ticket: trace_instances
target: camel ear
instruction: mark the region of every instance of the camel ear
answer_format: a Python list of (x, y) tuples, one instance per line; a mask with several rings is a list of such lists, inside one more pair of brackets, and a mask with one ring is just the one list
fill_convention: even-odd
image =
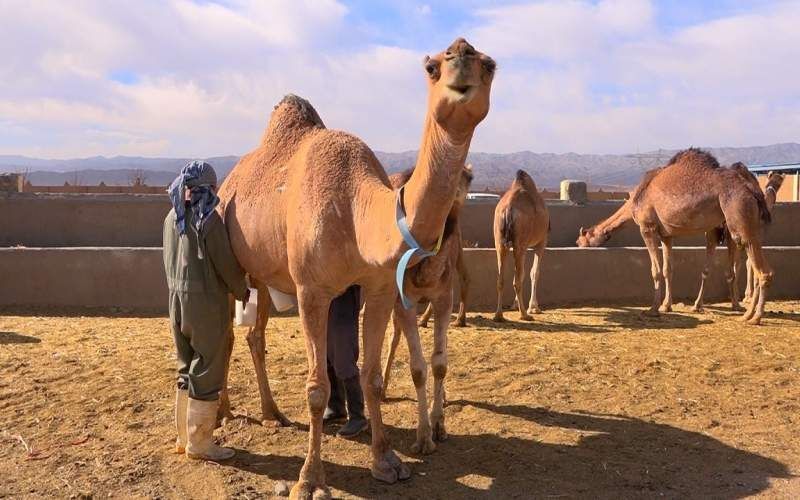
[(464, 168), (468, 171), (471, 172), (473, 171), (473, 168), (471, 163), (467, 163)]
[(437, 59), (433, 59), (426, 55), (423, 62), (423, 65), (429, 77), (434, 81), (438, 80), (440, 76), (440, 63)]
[(580, 227), (579, 232), (579, 233), (581, 236), (585, 236), (587, 233), (587, 231), (582, 227)]

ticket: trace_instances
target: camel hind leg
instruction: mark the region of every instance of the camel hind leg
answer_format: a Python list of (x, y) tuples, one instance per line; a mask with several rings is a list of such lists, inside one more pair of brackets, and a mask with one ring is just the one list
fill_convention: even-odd
[(692, 308), (693, 312), (702, 312), (703, 310), (705, 289), (705, 284), (709, 274), (710, 267), (718, 241), (716, 231), (708, 231), (706, 234), (706, 250), (704, 266), (701, 275), (701, 280), (700, 287), (697, 298)]
[(427, 327), (429, 321), (433, 311), (432, 303), (431, 305), (430, 301), (427, 305), (425, 310), (421, 316), (417, 324), (422, 327)]
[(538, 301), (538, 288), (540, 272), (540, 265), (546, 246), (546, 242), (540, 242), (534, 249), (534, 258), (530, 274), (531, 284), (531, 295), (528, 310), (528, 314), (537, 314), (541, 313)]
[(526, 246), (515, 244), (513, 252), (514, 256), (514, 263), (515, 269), (513, 285), (516, 297), (516, 304), (522, 320), (531, 320), (533, 319), (527, 312), (524, 307), (525, 303), (523, 299), (525, 271), (525, 259), (527, 251)]
[(662, 238), (662, 249), (663, 257), (662, 272), (665, 286), (664, 289), (664, 299), (660, 309), (664, 312), (672, 312), (673, 299), (672, 286), (672, 238)]
[(732, 238), (728, 237), (727, 245), (728, 249), (728, 267), (726, 273), (726, 277), (729, 287), (729, 294), (731, 302), (731, 307), (733, 311), (742, 311), (744, 310), (739, 303), (739, 296), (738, 279), (740, 272), (741, 262), (739, 245), (734, 242)]
[(256, 325), (248, 330), (247, 337), (248, 344), (256, 375), (260, 398), (262, 417), (262, 425), (269, 425), (286, 426), (290, 424), (289, 420), (280, 412), (272, 394), (269, 383), (266, 364), (266, 347), (265, 332), (269, 318), (271, 299), (267, 287), (261, 284), (257, 284), (258, 296)]
[(459, 283), (459, 291), (460, 297), (459, 306), (459, 310), (453, 324), (456, 326), (462, 327), (466, 326), (466, 307), (470, 284), (470, 278), (469, 273), (464, 261), (464, 257), (463, 248), (459, 245), (456, 263), (456, 268), (458, 273)]
[(508, 247), (499, 243), (496, 244), (497, 262), (497, 272), (498, 270), (496, 289), (497, 287), (497, 308), (494, 317), (494, 321), (499, 322), (505, 321), (503, 314), (503, 298), (504, 278), (507, 261)]

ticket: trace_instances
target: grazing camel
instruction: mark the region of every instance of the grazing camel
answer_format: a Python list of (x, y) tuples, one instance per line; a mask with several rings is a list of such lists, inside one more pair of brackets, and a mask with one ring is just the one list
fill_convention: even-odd
[[(447, 437), (444, 422), (444, 379), (447, 369), (447, 331), (452, 309), (453, 281), (458, 270), (458, 263), (462, 258), (463, 249), (459, 224), (459, 213), (465, 201), (473, 176), (470, 166), (466, 166), (463, 171), (459, 188), (446, 221), (441, 248), (437, 255), (428, 258), (409, 271), (404, 278), (404, 292), (414, 304), (410, 309), (405, 309), (399, 297), (395, 304), (393, 316), (394, 330), (384, 371), (382, 399), (385, 399), (395, 354), (402, 334), (405, 335), (409, 350), (412, 378), (417, 392), (418, 412), (417, 440), (411, 448), (414, 453), (428, 454), (435, 450), (435, 441), (443, 441)], [(416, 304), (421, 301), (429, 301), (429, 308), (434, 309), (434, 345), (432, 360), (439, 355), (445, 362), (434, 366), (434, 400), (429, 418), (427, 399), (427, 365), (423, 356), (416, 318)], [(398, 188), (407, 182), (412, 172), (390, 176), (392, 187)]]
[[(703, 269), (701, 273), (701, 283), (697, 298), (692, 308), (694, 312), (701, 312), (703, 303), (705, 286), (714, 252), (719, 243), (727, 241), (729, 249), (729, 268), (725, 275), (729, 284), (730, 296), (733, 310), (743, 310), (738, 302), (738, 295), (735, 286), (736, 271), (733, 266), (737, 260), (730, 239), (726, 239), (723, 227), (714, 229), (706, 232), (706, 256)], [(631, 198), (628, 198), (614, 214), (588, 229), (580, 228), (576, 243), (577, 247), (598, 247), (603, 245), (611, 238), (612, 234), (633, 219)], [(664, 302), (672, 305), (672, 297), (668, 297)]]
[[(392, 189), (384, 169), (368, 146), (354, 135), (327, 129), (309, 102), (289, 95), (277, 105), (258, 147), (240, 159), (220, 189), (222, 210), (234, 252), (244, 269), (258, 283), (296, 296), (305, 337), (309, 372), (306, 387), (310, 423), (308, 452), (298, 480), (290, 492), (293, 498), (329, 497), (321, 454), (323, 414), (330, 392), (326, 366), (328, 312), (331, 301), (353, 284), (361, 285), (364, 304), (361, 381), (371, 421), (371, 474), (387, 484), (411, 477), (409, 469), (394, 452), (385, 433), (380, 407), (381, 378), (381, 354), (385, 332), (397, 295), (393, 271), (408, 248), (396, 224), (396, 208), (403, 205), (410, 232), (423, 248), (432, 248), (441, 235), (454, 198), (474, 130), (488, 112), (495, 62), (459, 37), (447, 50), (424, 60), (428, 90), (428, 103), (421, 145), (414, 172), (405, 186), (403, 199)], [(268, 314), (268, 299), (256, 326), (262, 337)], [(443, 356), (433, 355), (433, 373), (445, 367)], [(418, 266), (419, 257), (409, 263)], [(263, 351), (252, 354), (262, 358)]]
[[(767, 176), (767, 182), (764, 191), (764, 195), (767, 208), (771, 216), (776, 201), (777, 194), (784, 181), (785, 176), (779, 173), (770, 171)], [(746, 260), (746, 287), (743, 302), (747, 303), (751, 302), (753, 295), (753, 290), (754, 276), (753, 267), (749, 259)]]
[[(493, 321), (504, 322), (502, 297), (504, 284), (504, 275), (508, 251), (513, 248), (515, 272), (513, 285), (515, 291), (517, 307), (523, 320), (532, 320), (531, 314), (540, 313), (537, 291), (540, 263), (545, 250), (550, 226), (549, 215), (546, 205), (531, 177), (524, 170), (518, 170), (510, 188), (501, 198), (496, 207), (494, 217), (494, 238), (497, 255), (497, 308)], [(527, 311), (524, 309), (523, 288), (526, 252), (529, 247), (534, 247), (534, 259), (530, 275), (532, 287), (530, 301)]]
[[(721, 168), (713, 155), (699, 149), (692, 148), (676, 153), (666, 166), (648, 172), (633, 194), (631, 204), (633, 218), (639, 227), (651, 259), (651, 273), (654, 284), (654, 297), (652, 305), (644, 314), (657, 317), (661, 300), (661, 280), (666, 287), (662, 309), (671, 311), (671, 259), (672, 239), (677, 236), (707, 232), (725, 225), (735, 245), (743, 245), (754, 267), (757, 278), (754, 294), (755, 299), (742, 318), (752, 324), (759, 324), (763, 315), (766, 292), (772, 278), (772, 272), (763, 255), (761, 243), (761, 226), (770, 220), (763, 193), (741, 179), (741, 175), (734, 169)], [(658, 245), (663, 242), (663, 269), (658, 254)]]

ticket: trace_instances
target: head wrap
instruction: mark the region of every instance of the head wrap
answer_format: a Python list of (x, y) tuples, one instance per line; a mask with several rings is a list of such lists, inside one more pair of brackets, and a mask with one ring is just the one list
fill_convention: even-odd
[(188, 205), (193, 214), (193, 224), (198, 233), (201, 234), (204, 223), (220, 201), (214, 191), (217, 183), (217, 176), (212, 166), (206, 162), (195, 160), (186, 165), (167, 190), (176, 215), (176, 225), (181, 235), (185, 234), (186, 228), (186, 208), (185, 191), (188, 187), (191, 193)]

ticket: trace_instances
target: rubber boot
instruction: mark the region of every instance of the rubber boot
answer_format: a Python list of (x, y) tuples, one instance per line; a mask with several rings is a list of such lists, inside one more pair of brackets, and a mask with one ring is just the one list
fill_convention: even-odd
[(188, 390), (176, 389), (175, 406), (175, 410), (174, 414), (175, 418), (176, 435), (175, 452), (178, 454), (184, 454), (187, 441), (187, 416), (188, 394)]
[(323, 422), (330, 422), (344, 420), (347, 416), (345, 405), (345, 389), (342, 382), (335, 374), (334, 368), (328, 363), (328, 376), (331, 388), (329, 400), (323, 415)]
[(187, 424), (188, 436), (186, 450), (187, 457), (194, 459), (200, 459), (214, 461), (219, 461), (231, 458), (235, 455), (235, 450), (228, 448), (220, 447), (215, 444), (213, 438), (213, 432), (216, 426), (217, 409), (219, 400), (205, 401), (188, 398)]
[(344, 384), (347, 401), (347, 407), (348, 419), (345, 425), (339, 430), (337, 434), (342, 437), (349, 438), (355, 437), (366, 429), (368, 425), (367, 421), (364, 415), (364, 398), (358, 375), (344, 380)]

